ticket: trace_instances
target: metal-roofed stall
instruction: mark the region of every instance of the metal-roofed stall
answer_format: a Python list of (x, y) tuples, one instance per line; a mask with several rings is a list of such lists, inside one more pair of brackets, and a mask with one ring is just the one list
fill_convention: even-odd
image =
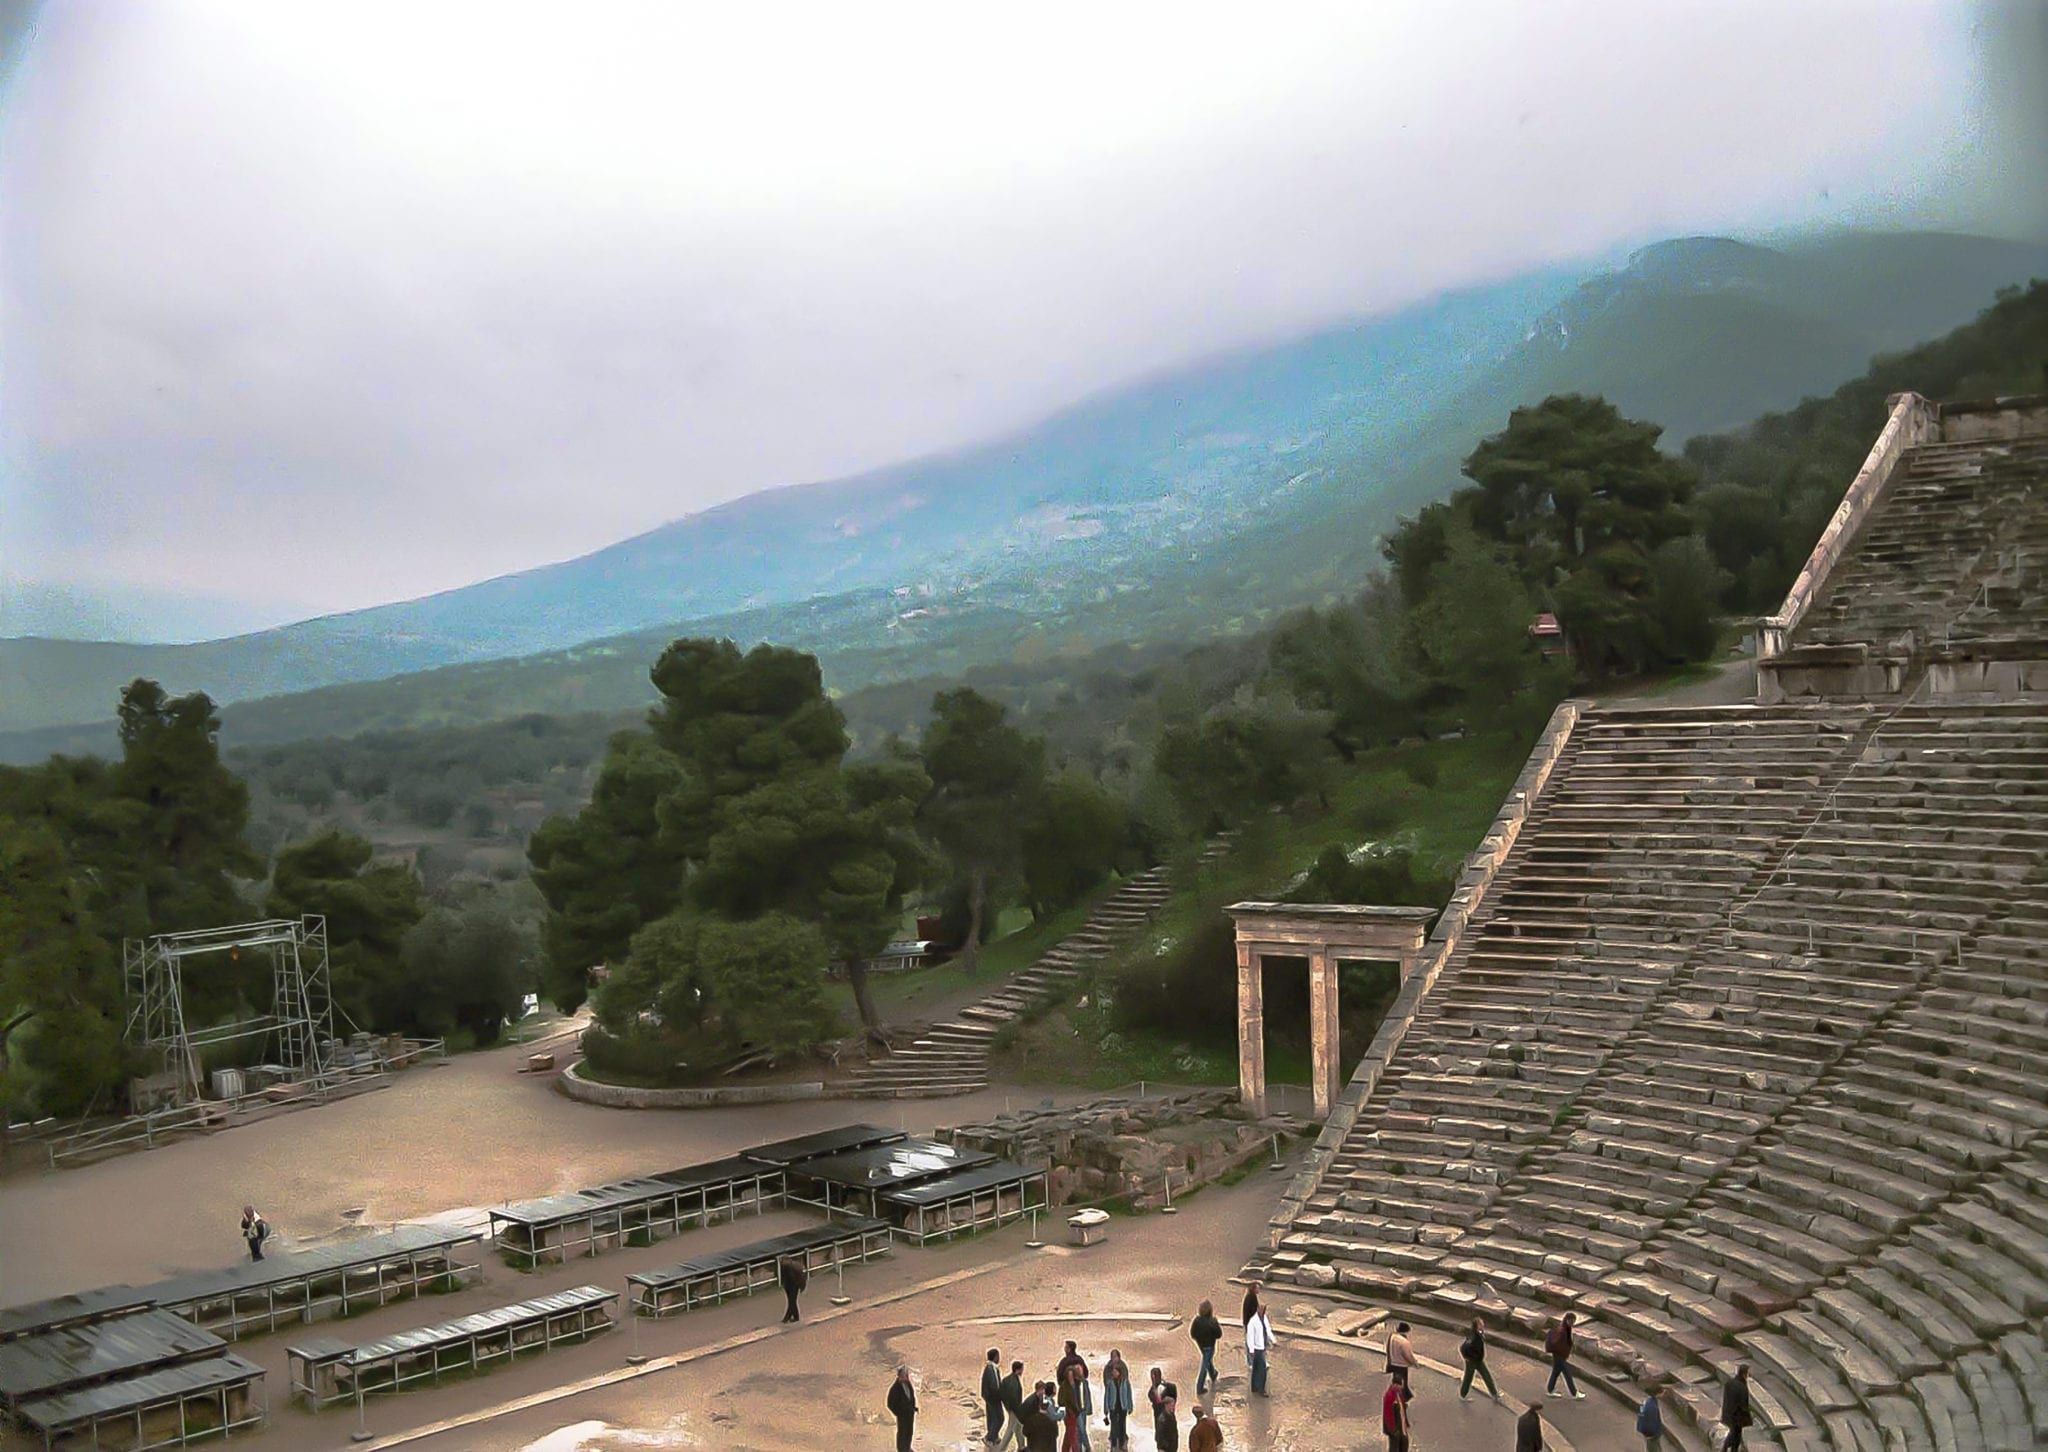
[(695, 1193), (659, 1179), (643, 1178), (519, 1202), (489, 1210), (492, 1241), (497, 1248), (530, 1271), (544, 1260), (566, 1261), (572, 1252), (590, 1256), (625, 1245), (636, 1233), (651, 1239), (680, 1229), (680, 1203), (698, 1198)]
[(908, 1138), (907, 1133), (862, 1123), (767, 1143), (742, 1151), (741, 1158), (787, 1168), (804, 1161), (903, 1141)]
[(482, 1276), (481, 1259), (461, 1257), (458, 1251), (483, 1239), (479, 1231), (426, 1226), (401, 1226), (391, 1231), (171, 1279), (143, 1289), (156, 1304), (229, 1339), (276, 1328), (281, 1322), (309, 1322), (327, 1313), (346, 1315), (361, 1307), (459, 1286), (466, 1278)]
[(653, 1177), (677, 1189), (677, 1219), (699, 1219), (707, 1226), (721, 1216), (735, 1220), (743, 1209), (751, 1208), (755, 1213), (764, 1213), (771, 1205), (781, 1203), (786, 1195), (786, 1175), (782, 1167), (738, 1155), (670, 1171)]
[(894, 1142), (879, 1144), (800, 1162), (789, 1169), (789, 1199), (834, 1214), (854, 1214), (882, 1219), (881, 1195), (894, 1190), (988, 1164), (996, 1158), (986, 1151), (921, 1139), (904, 1138)]
[(638, 1315), (663, 1316), (775, 1285), (782, 1259), (800, 1257), (809, 1272), (888, 1254), (893, 1240), (890, 1225), (876, 1218), (838, 1219), (821, 1226), (698, 1257), (680, 1264), (628, 1275), (629, 1308)]
[(216, 1435), (225, 1438), (263, 1423), (268, 1409), (257, 1393), (264, 1376), (262, 1367), (225, 1351), (219, 1355), (28, 1401), (18, 1411), (20, 1422), (49, 1448), (61, 1437), (85, 1436), (93, 1448), (120, 1448), (127, 1452), (182, 1445)]
[(932, 1239), (993, 1228), (1047, 1207), (1049, 1191), (1048, 1173), (1000, 1159), (936, 1178), (926, 1179), (879, 1194), (881, 1213), (890, 1220), (896, 1232), (923, 1244)]
[(155, 1303), (149, 1291), (122, 1284), (0, 1308), (0, 1343), (144, 1309)]
[(434, 1381), (449, 1371), (479, 1372), (528, 1350), (539, 1351), (611, 1328), (611, 1305), (619, 1299), (618, 1292), (587, 1285), (357, 1345), (328, 1337), (287, 1348), (290, 1388), (317, 1408), (371, 1393), (402, 1390), (420, 1381)]
[(23, 1403), (222, 1352), (226, 1345), (219, 1337), (198, 1328), (169, 1311), (151, 1307), (116, 1317), (46, 1330), (0, 1343), (0, 1404), (17, 1411)]

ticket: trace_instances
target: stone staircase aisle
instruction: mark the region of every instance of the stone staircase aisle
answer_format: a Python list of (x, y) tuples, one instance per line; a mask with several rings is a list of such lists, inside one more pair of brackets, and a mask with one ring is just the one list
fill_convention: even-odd
[(1100, 901), (1080, 929), (1058, 942), (1028, 968), (1010, 977), (988, 994), (887, 1057), (867, 1063), (843, 1092), (854, 1097), (911, 1098), (962, 1094), (988, 1087), (988, 1055), (997, 1034), (1029, 1009), (1062, 993), (1095, 961), (1156, 914), (1171, 893), (1165, 867), (1157, 867), (1127, 879)]

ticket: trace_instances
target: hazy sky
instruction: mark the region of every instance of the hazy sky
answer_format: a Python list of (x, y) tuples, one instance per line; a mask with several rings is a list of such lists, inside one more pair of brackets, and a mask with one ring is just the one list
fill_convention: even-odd
[(568, 556), (763, 486), (830, 477), (991, 435), (1135, 373), (1408, 301), (1434, 289), (1675, 234), (1848, 222), (1999, 226), (1976, 202), (1996, 176), (1998, 56), (1980, 7), (1761, 0), (1299, 5), (639, 5), (236, 0), (42, 6), (2, 0), (8, 47), (0, 116), (0, 631), (189, 638), (429, 592)]

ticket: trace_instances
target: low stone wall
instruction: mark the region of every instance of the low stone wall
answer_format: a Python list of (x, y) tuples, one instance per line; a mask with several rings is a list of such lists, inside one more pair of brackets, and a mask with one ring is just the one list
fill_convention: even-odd
[(2048, 430), (2048, 395), (2027, 395), (1968, 401), (1953, 401), (1940, 406), (1941, 439), (1948, 442), (2012, 439)]
[(1121, 1200), (1142, 1211), (1165, 1204), (1166, 1176), (1171, 1171), (1174, 1195), (1218, 1179), (1269, 1152), (1274, 1136), (1300, 1134), (1302, 1123), (1284, 1115), (1254, 1120), (1240, 1104), (1234, 1088), (1192, 1090), (1159, 1097), (1112, 1096), (1065, 1108), (1014, 1112), (983, 1123), (938, 1129), (935, 1137), (1023, 1163), (1049, 1165), (1051, 1205)]
[(555, 1081), (560, 1092), (573, 1099), (606, 1107), (636, 1109), (699, 1109), (818, 1099), (825, 1097), (825, 1084), (819, 1081), (758, 1085), (662, 1088), (642, 1088), (605, 1084), (582, 1075), (580, 1060), (564, 1069)]

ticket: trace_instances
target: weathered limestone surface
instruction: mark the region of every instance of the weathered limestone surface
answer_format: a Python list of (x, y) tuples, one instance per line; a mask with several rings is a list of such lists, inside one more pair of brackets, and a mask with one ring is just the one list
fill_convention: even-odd
[(1052, 1204), (1124, 1200), (1141, 1210), (1165, 1204), (1167, 1175), (1170, 1171), (1176, 1196), (1268, 1156), (1276, 1135), (1291, 1139), (1305, 1127), (1292, 1117), (1254, 1118), (1227, 1088), (1148, 1097), (1112, 1096), (1065, 1108), (1020, 1111), (980, 1123), (937, 1130), (938, 1139), (985, 1150), (1022, 1163), (1049, 1164)]

